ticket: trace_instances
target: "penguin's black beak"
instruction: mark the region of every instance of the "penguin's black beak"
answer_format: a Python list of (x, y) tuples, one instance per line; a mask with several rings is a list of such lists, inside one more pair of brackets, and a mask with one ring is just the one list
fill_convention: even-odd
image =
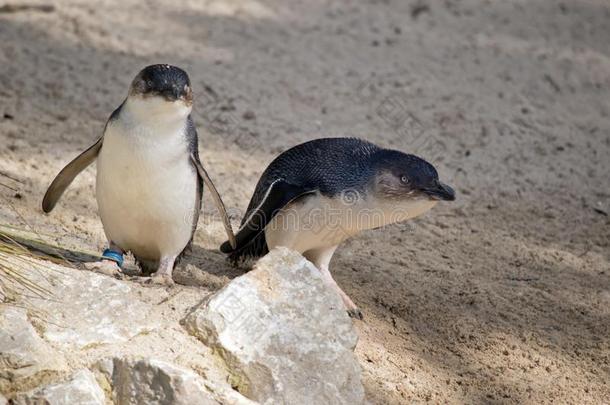
[(175, 85), (165, 91), (164, 94), (165, 98), (169, 101), (175, 101), (182, 100), (188, 104), (192, 102), (193, 97), (192, 92), (189, 86), (180, 87)]
[(179, 86), (174, 85), (173, 87), (172, 85), (172, 95), (175, 100), (180, 99), (184, 94), (184, 93), (183, 89), (178, 87)]
[(169, 101), (175, 101), (179, 99), (183, 94), (183, 90), (174, 84), (173, 86), (167, 88), (162, 91), (161, 93), (164, 98)]
[(424, 193), (434, 200), (453, 201), (456, 199), (455, 191), (449, 186), (437, 180), (432, 186), (422, 189), (423, 193)]

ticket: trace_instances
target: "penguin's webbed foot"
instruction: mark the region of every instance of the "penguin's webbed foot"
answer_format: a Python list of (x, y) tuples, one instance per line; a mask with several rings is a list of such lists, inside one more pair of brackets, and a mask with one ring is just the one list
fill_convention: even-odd
[(151, 284), (160, 285), (170, 286), (175, 284), (171, 275), (167, 274), (164, 273), (160, 274), (155, 273), (148, 279), (147, 284)]
[(117, 278), (121, 279), (125, 276), (121, 269), (115, 261), (105, 259), (97, 262), (91, 262), (83, 264), (87, 270)]
[(157, 270), (152, 274), (150, 278), (145, 281), (145, 284), (150, 284), (170, 286), (175, 284), (172, 276), (174, 265), (176, 259), (176, 255), (170, 256), (162, 256), (159, 262)]

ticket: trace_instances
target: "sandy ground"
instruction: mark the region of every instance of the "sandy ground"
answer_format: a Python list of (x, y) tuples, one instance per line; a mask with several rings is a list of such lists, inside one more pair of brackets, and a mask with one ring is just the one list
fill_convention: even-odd
[[(146, 64), (165, 62), (178, 65), (190, 72), (197, 98), (194, 118), (199, 127), (201, 153), (236, 222), (246, 205), (260, 173), (278, 152), (297, 143), (323, 136), (358, 136), (386, 146), (420, 154), (438, 166), (442, 178), (457, 188), (458, 202), (440, 205), (421, 219), (364, 234), (342, 245), (331, 265), (338, 282), (364, 311), (366, 321), (357, 323), (361, 338), (357, 348), (368, 396), (375, 403), (610, 403), (610, 22), (610, 4), (605, 0), (485, 0), (405, 1), (397, 0), (284, 2), (275, 0), (148, 2), (106, 0), (97, 2), (60, 0), (52, 11), (30, 10), (0, 14), (0, 170), (23, 182), (1, 180), (18, 191), (0, 185), (0, 222), (23, 226), (23, 218), (45, 237), (68, 247), (98, 251), (105, 245), (94, 196), (94, 166), (82, 174), (50, 217), (42, 214), (39, 205), (46, 187), (58, 170), (99, 136), (108, 114), (122, 101), (131, 78)], [(241, 272), (228, 267), (217, 249), (224, 236), (208, 198), (205, 216), (201, 220), (187, 272), (181, 270), (185, 281), (194, 278), (214, 289)]]

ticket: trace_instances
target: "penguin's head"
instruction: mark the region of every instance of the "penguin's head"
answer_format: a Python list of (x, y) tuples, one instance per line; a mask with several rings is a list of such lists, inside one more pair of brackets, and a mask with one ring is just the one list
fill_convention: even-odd
[(168, 103), (185, 105), (189, 107), (192, 106), (193, 96), (189, 78), (186, 72), (178, 67), (166, 64), (149, 65), (141, 70), (134, 79), (130, 87), (129, 96), (133, 98), (138, 98), (162, 100)]
[(392, 150), (381, 150), (374, 157), (374, 176), (373, 187), (375, 195), (380, 198), (396, 200), (408, 200), (451, 201), (455, 200), (455, 191), (449, 186), (439, 181), (438, 173), (432, 164), (416, 156)]

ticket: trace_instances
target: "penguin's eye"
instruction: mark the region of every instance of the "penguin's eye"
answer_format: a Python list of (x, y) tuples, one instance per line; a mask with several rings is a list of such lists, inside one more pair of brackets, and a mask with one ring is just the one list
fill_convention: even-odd
[(407, 176), (403, 175), (400, 178), (401, 183), (402, 183), (406, 185), (410, 184), (409, 183), (409, 178), (408, 180)]

